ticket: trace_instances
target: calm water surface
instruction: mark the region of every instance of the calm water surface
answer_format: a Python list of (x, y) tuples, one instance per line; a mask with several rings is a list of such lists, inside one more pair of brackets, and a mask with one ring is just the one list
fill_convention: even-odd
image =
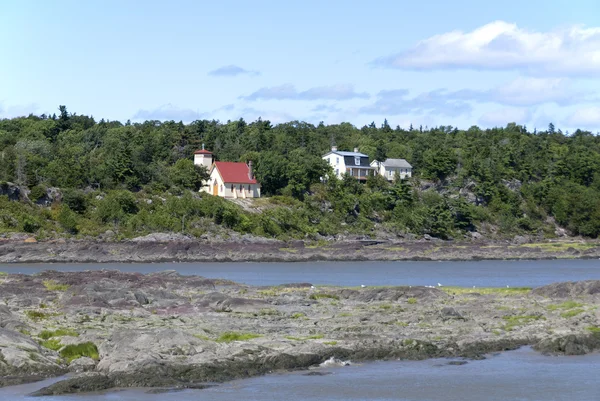
[(436, 285), (440, 283), (444, 285), (490, 287), (520, 286), (533, 287), (561, 281), (574, 281), (592, 279), (600, 279), (600, 260), (550, 260), (546, 261), (479, 261), (457, 262), (316, 262), (280, 263), (176, 263), (136, 264), (127, 263), (111, 264), (0, 264), (0, 271), (25, 273), (29, 274), (50, 269), (65, 271), (79, 271), (95, 269), (115, 269), (123, 271), (148, 273), (171, 269), (176, 270), (185, 275), (197, 275), (213, 278), (224, 278), (251, 285), (274, 285), (296, 282), (309, 282), (314, 284), (347, 286), (370, 285)]
[(284, 400), (291, 401), (314, 400), (331, 401), (354, 400), (459, 401), (600, 401), (600, 382), (597, 378), (600, 364), (600, 354), (571, 357), (545, 357), (525, 348), (517, 351), (506, 352), (482, 361), (470, 361), (466, 366), (446, 366), (447, 360), (381, 362), (331, 369), (332, 374), (325, 376), (305, 376), (304, 372), (289, 374), (278, 374), (226, 383), (217, 387), (203, 390), (188, 390), (175, 393), (159, 394), (148, 394), (143, 390), (114, 391), (103, 394), (29, 398), (25, 394), (43, 386), (39, 383), (0, 389), (0, 400), (85, 401), (157, 401), (161, 400), (196, 401), (253, 401)]

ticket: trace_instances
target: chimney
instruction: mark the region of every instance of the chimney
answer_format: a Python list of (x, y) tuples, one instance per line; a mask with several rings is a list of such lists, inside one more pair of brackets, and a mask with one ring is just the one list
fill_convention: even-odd
[(253, 178), (253, 171), (252, 166), (252, 162), (251, 159), (248, 163), (248, 176), (251, 181)]
[(336, 152), (337, 150), (337, 146), (332, 146), (331, 149), (332, 152)]
[(359, 148), (355, 147), (354, 150), (355, 153), (358, 153), (359, 152)]

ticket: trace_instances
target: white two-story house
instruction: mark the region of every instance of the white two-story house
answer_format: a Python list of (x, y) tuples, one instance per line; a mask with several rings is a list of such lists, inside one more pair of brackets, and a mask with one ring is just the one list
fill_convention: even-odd
[(389, 181), (393, 181), (396, 176), (402, 179), (410, 178), (412, 175), (412, 166), (404, 159), (389, 159), (389, 158), (382, 162), (375, 160), (370, 164), (378, 173)]
[(355, 148), (353, 152), (345, 151), (338, 151), (336, 146), (332, 146), (331, 151), (321, 157), (325, 160), (332, 166), (336, 177), (340, 178), (347, 173), (360, 180), (366, 180), (367, 177), (374, 174), (375, 169), (369, 164), (369, 156), (358, 152), (358, 148)]

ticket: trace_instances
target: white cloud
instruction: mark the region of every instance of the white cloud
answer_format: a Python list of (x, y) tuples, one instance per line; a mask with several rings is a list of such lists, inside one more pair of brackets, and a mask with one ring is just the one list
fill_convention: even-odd
[(600, 130), (600, 106), (593, 106), (591, 107), (584, 108), (577, 110), (573, 113), (567, 118), (567, 122), (572, 126), (578, 128), (583, 128), (595, 130), (595, 131)]
[(347, 100), (355, 98), (370, 98), (366, 92), (357, 93), (352, 85), (346, 84), (341, 84), (329, 86), (314, 87), (300, 92), (291, 83), (278, 86), (261, 88), (249, 95), (241, 97), (243, 99), (253, 101), (261, 99), (268, 100), (318, 100), (322, 99), (327, 100)]
[(162, 120), (160, 121), (169, 120), (189, 122), (208, 117), (208, 113), (202, 113), (186, 108), (180, 108), (169, 103), (152, 110), (139, 109), (133, 117), (134, 120)]
[(228, 66), (223, 66), (209, 72), (208, 75), (226, 77), (230, 77), (240, 75), (259, 75), (261, 74), (257, 71), (244, 69), (244, 68), (234, 65), (226, 65)]
[(531, 120), (532, 116), (531, 110), (526, 108), (504, 108), (497, 110), (491, 111), (484, 114), (480, 117), (479, 122), (482, 125), (486, 127), (492, 127), (505, 126), (509, 123), (513, 122), (519, 124), (526, 124)]
[(375, 60), (375, 64), (393, 68), (417, 70), (450, 69), (507, 70), (520, 70), (537, 75), (586, 75), (595, 76), (600, 75), (600, 27), (586, 28), (582, 26), (575, 26), (549, 32), (540, 32), (530, 31), (504, 21), (496, 21), (469, 32), (455, 31), (433, 36), (419, 42), (412, 48), (391, 56)]

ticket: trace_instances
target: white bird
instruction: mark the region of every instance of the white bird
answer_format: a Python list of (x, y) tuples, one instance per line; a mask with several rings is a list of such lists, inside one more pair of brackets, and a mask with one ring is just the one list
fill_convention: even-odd
[(311, 285), (310, 289), (313, 290), (315, 289), (315, 286)]
[(438, 287), (442, 287), (442, 284), (438, 283), (437, 285)]
[(361, 288), (365, 288), (367, 286), (363, 284), (362, 286), (361, 284)]
[(474, 285), (473, 288), (476, 288)]
[(506, 287), (509, 288), (510, 288), (508, 284)]

